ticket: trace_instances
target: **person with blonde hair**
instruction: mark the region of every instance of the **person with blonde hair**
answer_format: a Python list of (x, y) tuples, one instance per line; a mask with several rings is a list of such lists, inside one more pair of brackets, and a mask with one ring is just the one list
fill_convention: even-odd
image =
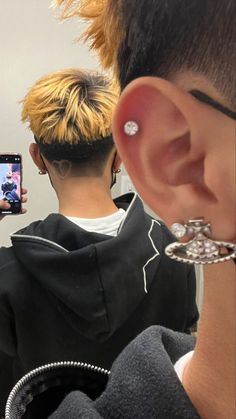
[(122, 94), (115, 112), (113, 124), (114, 139), (127, 170), (140, 194), (153, 210), (160, 214), (181, 241), (166, 247), (166, 253), (170, 258), (186, 264), (205, 264), (204, 299), (197, 340), (194, 352), (189, 352), (194, 345), (188, 337), (157, 327), (146, 330), (125, 349), (113, 365), (107, 387), (94, 402), (81, 392), (72, 392), (50, 418), (55, 419), (84, 417), (97, 418), (129, 418), (234, 419), (236, 415), (235, 406), (236, 391), (235, 386), (236, 345), (235, 310), (235, 269), (236, 247), (235, 214), (236, 193), (235, 182), (235, 122), (236, 118), (235, 85), (236, 41), (235, 4), (234, 0), (76, 0), (55, 0), (62, 8), (63, 18), (75, 16), (87, 19), (90, 23), (84, 36), (98, 54), (104, 67), (111, 68), (121, 87)]
[(3, 406), (12, 385), (27, 372), (43, 364), (62, 361), (80, 361), (109, 368), (116, 357), (133, 338), (150, 325), (159, 324), (187, 333), (199, 317), (195, 299), (195, 276), (193, 268), (181, 266), (175, 261), (169, 261), (163, 251), (164, 247), (173, 241), (173, 237), (163, 222), (154, 219), (145, 213), (142, 203), (136, 193), (127, 194), (112, 200), (111, 188), (119, 171), (121, 161), (114, 145), (111, 130), (112, 115), (118, 99), (117, 89), (108, 77), (98, 73), (77, 69), (66, 69), (46, 75), (32, 86), (23, 101), (22, 120), (28, 123), (36, 141), (30, 145), (30, 154), (41, 175), (47, 175), (57, 195), (59, 208), (57, 214), (51, 214), (44, 220), (34, 222), (11, 236), (13, 247), (0, 250), (0, 361), (1, 365), (0, 386), (1, 402)]

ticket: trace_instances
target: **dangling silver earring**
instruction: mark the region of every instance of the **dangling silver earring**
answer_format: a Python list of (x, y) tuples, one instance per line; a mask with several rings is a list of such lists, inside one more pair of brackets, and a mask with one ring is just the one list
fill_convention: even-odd
[(139, 124), (138, 126), (137, 122), (133, 121), (127, 121), (124, 126), (124, 130), (125, 134), (129, 136), (133, 136), (137, 134), (139, 130)]
[(39, 170), (38, 173), (40, 175), (46, 175), (47, 173), (47, 171), (45, 170)]
[[(222, 241), (214, 241), (210, 239), (211, 233), (211, 228), (210, 223), (206, 223), (203, 218), (190, 220), (184, 225), (176, 223), (171, 227), (172, 233), (178, 238), (186, 236), (192, 236), (191, 240), (185, 243), (174, 242), (166, 247), (165, 252), (167, 256), (180, 262), (191, 264), (210, 264), (228, 261), (228, 260), (236, 258), (236, 244)], [(228, 253), (222, 253), (226, 249)]]

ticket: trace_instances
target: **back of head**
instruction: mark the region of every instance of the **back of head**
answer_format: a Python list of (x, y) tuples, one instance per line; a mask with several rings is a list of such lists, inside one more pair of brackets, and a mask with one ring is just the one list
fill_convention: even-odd
[(79, 174), (90, 171), (96, 175), (100, 175), (106, 160), (113, 147), (113, 141), (111, 133), (111, 123), (113, 111), (118, 99), (117, 91), (110, 79), (102, 74), (78, 69), (66, 69), (43, 76), (29, 91), (23, 101), (22, 120), (27, 121), (43, 156), (49, 161), (67, 161), (79, 169)]
[(98, 51), (102, 63), (106, 68), (112, 67), (119, 80), (122, 89), (135, 78), (142, 76), (158, 76), (169, 80), (174, 74), (188, 70), (205, 76), (228, 98), (228, 102), (235, 107), (235, 74), (236, 56), (235, 39), (236, 33), (235, 10), (235, 0), (99, 0), (95, 2), (91, 0), (54, 0), (56, 4), (63, 7), (62, 18), (77, 16), (90, 20), (90, 25), (84, 35), (85, 39), (90, 40), (92, 48)]

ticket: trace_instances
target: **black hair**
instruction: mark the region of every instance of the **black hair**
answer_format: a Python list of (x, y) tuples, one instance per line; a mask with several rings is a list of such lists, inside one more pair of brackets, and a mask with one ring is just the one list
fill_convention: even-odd
[(73, 166), (78, 168), (78, 173), (82, 175), (86, 172), (87, 173), (88, 171), (97, 176), (102, 175), (105, 164), (114, 146), (113, 136), (108, 136), (108, 137), (89, 142), (89, 141), (82, 140), (76, 144), (70, 144), (66, 142), (62, 143), (58, 143), (58, 141), (52, 141), (49, 145), (48, 143), (44, 143), (35, 137), (35, 140), (39, 147), (41, 153), (49, 162), (60, 161), (68, 160)]
[(236, 4), (234, 0), (128, 0), (122, 0), (122, 24), (124, 36), (118, 51), (118, 67), (120, 83), (122, 88), (135, 78), (142, 76), (156, 76), (167, 78), (179, 71), (190, 70), (207, 76), (224, 95), (229, 98), (231, 104), (235, 108), (235, 97), (236, 77), (235, 73), (236, 59), (236, 29), (235, 14)]

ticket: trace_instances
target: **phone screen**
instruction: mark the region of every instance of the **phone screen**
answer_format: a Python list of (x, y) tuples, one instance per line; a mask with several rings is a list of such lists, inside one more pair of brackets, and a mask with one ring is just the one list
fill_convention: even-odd
[(0, 154), (0, 200), (4, 200), (8, 201), (11, 206), (8, 210), (1, 210), (0, 208), (0, 213), (5, 214), (19, 214), (21, 211), (21, 195), (22, 173), (22, 159), (20, 154)]

